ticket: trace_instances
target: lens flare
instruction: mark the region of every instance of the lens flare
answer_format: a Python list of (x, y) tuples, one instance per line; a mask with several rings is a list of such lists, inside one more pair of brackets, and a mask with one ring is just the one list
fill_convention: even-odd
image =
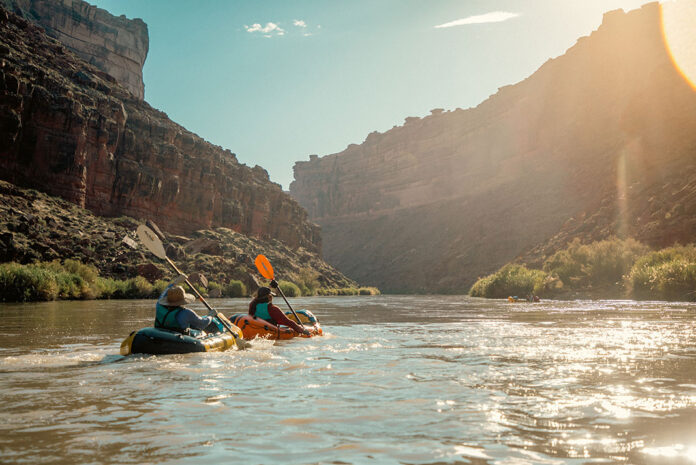
[(661, 3), (662, 28), (665, 44), (675, 66), (696, 91), (696, 2), (692, 0), (674, 0)]

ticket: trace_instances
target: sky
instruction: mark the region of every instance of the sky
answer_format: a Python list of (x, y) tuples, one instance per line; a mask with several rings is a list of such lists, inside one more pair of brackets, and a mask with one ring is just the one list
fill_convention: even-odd
[(561, 55), (580, 38), (600, 26), (603, 13), (618, 8), (635, 9), (648, 0), (135, 0), (87, 0), (113, 14), (142, 19), (148, 24), (150, 47), (144, 68), (145, 100), (178, 123), (212, 143), (235, 152), (239, 161), (250, 166), (259, 165), (268, 170), (271, 180), (288, 189), (293, 178), (292, 167), (296, 161), (307, 160), (310, 154), (326, 155), (342, 151), (351, 143), (361, 144), (371, 131), (385, 132), (411, 116), (422, 117), (437, 107), (449, 110), (476, 106), (503, 86), (513, 84), (529, 76), (548, 59)]

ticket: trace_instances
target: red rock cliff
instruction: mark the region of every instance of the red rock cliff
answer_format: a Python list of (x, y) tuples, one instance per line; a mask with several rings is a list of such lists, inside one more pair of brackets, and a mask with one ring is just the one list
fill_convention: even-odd
[(128, 19), (123, 16), (117, 17), (82, 0), (0, 0), (8, 9), (23, 16), (44, 28), (47, 34), (61, 42), (79, 57), (112, 76), (135, 96), (142, 100), (144, 97), (143, 66), (148, 53), (149, 41), (147, 26), (141, 19)]
[(182, 233), (219, 226), (227, 227), (246, 234), (277, 239), (291, 246), (316, 251), (320, 249), (319, 228), (307, 221), (307, 213), (276, 184), (269, 181), (266, 171), (260, 167), (250, 168), (237, 162), (234, 153), (211, 144), (176, 124), (122, 87), (110, 75), (87, 64), (30, 22), (0, 8), (0, 178), (19, 185), (33, 187), (67, 199), (100, 215), (113, 216), (124, 215), (152, 219), (168, 231)]
[(473, 281), (554, 236), (563, 225), (579, 234), (576, 218), (589, 218), (604, 207), (605, 220), (585, 225), (584, 233), (595, 239), (611, 234), (631, 235), (655, 244), (664, 240), (692, 242), (696, 232), (694, 196), (683, 195), (684, 205), (676, 219), (680, 226), (666, 232), (667, 222), (658, 218), (663, 209), (654, 208), (654, 215), (640, 215), (641, 205), (648, 206), (648, 192), (654, 205), (670, 203), (672, 189), (679, 190), (691, 182), (686, 174), (696, 159), (696, 93), (675, 68), (663, 40), (660, 5), (654, 3), (627, 14), (620, 10), (607, 13), (599, 30), (582, 39), (563, 56), (549, 61), (529, 78), (513, 86), (507, 86), (475, 108), (448, 112), (437, 110), (425, 118), (407, 118), (405, 124), (383, 134), (371, 133), (361, 145), (352, 145), (340, 153), (297, 163), (290, 192), (323, 227), (325, 259), (359, 281), (370, 281), (387, 291), (466, 292)]

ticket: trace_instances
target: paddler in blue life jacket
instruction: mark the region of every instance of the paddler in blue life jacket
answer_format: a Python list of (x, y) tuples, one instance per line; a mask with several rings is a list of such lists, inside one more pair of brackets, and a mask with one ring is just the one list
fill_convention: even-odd
[(224, 331), (224, 327), (213, 316), (200, 317), (193, 311), (182, 306), (196, 301), (196, 297), (185, 292), (184, 288), (179, 284), (187, 279), (186, 275), (181, 275), (165, 289), (158, 299), (156, 306), (156, 313), (154, 325), (155, 328), (166, 329), (188, 334), (192, 330), (206, 330), (206, 332), (219, 332)]
[(307, 329), (303, 329), (300, 325), (291, 320), (276, 306), (272, 304), (272, 297), (275, 295), (269, 287), (260, 287), (257, 292), (256, 297), (249, 303), (249, 314), (254, 317), (260, 318), (276, 326), (282, 325), (292, 328), (296, 333), (308, 336), (311, 334)]

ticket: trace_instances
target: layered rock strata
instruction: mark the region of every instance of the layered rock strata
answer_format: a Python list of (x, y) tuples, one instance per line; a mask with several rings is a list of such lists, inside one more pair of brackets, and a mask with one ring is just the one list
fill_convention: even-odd
[(82, 0), (0, 0), (0, 4), (40, 26), (52, 37), (58, 40), (79, 57), (115, 78), (118, 82), (140, 100), (144, 99), (143, 67), (148, 53), (149, 41), (147, 25), (140, 19), (129, 20), (124, 16), (117, 17)]
[(319, 227), (308, 222), (306, 212), (275, 183), (270, 182), (267, 172), (261, 167), (250, 168), (239, 163), (233, 153), (211, 144), (173, 122), (163, 113), (151, 107), (119, 85), (112, 76), (84, 62), (59, 42), (47, 36), (43, 29), (4, 9), (0, 9), (0, 178), (18, 185), (33, 187), (64, 198), (99, 215), (110, 216), (124, 215), (155, 220), (166, 232), (181, 233), (217, 227), (225, 227), (244, 234), (277, 239), (290, 246), (315, 252), (320, 250)]
[[(385, 291), (465, 293), (477, 277), (489, 273), (527, 251), (539, 259), (576, 235), (600, 239), (613, 234), (634, 236), (656, 246), (675, 241), (690, 242), (696, 237), (693, 197), (686, 174), (696, 159), (696, 93), (675, 66), (663, 40), (661, 7), (656, 2), (626, 14), (620, 10), (607, 13), (599, 29), (516, 85), (505, 87), (475, 108), (451, 111), (435, 110), (425, 118), (407, 118), (404, 125), (383, 133), (371, 133), (361, 145), (351, 145), (344, 152), (297, 163), (290, 192), (323, 228), (325, 259), (356, 279), (373, 282)], [(667, 212), (657, 205), (670, 205), (674, 188), (683, 194), (684, 203), (675, 211)], [(577, 218), (605, 218), (590, 224)], [(564, 230), (553, 245), (543, 245)]]

